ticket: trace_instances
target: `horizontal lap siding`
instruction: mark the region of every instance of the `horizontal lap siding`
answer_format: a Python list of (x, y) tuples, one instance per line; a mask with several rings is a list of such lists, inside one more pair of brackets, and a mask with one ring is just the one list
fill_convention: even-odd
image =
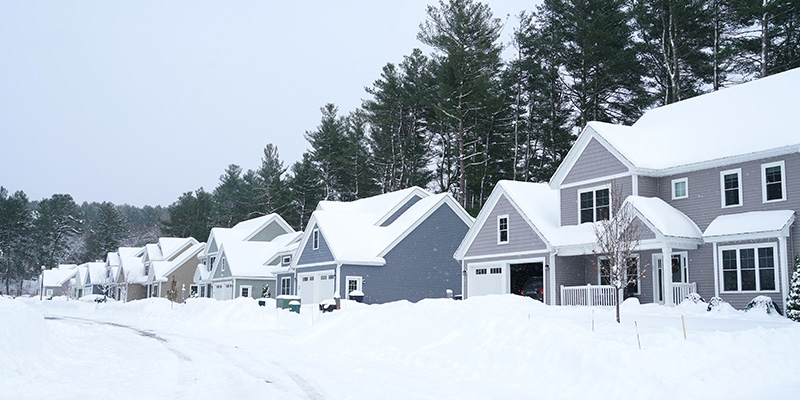
[(315, 250), (313, 248), (313, 230), (317, 227), (315, 226), (309, 228), (304, 235), (308, 235), (308, 239), (306, 243), (298, 257), (297, 265), (304, 264), (311, 264), (323, 262), (333, 262), (334, 260), (333, 256), (321, 230), (319, 234), (319, 248)]
[(591, 268), (591, 263), (583, 256), (573, 256), (571, 257), (556, 257), (555, 263), (555, 267), (556, 283), (555, 281), (556, 296), (558, 300), (558, 304), (563, 304), (560, 295), (560, 286), (582, 286), (588, 283), (586, 274), (587, 268)]
[(638, 195), (645, 197), (659, 197), (659, 184), (660, 182), (658, 178), (648, 177), (642, 176), (638, 176)]
[[(800, 208), (800, 155), (793, 154), (788, 156), (775, 157), (687, 173), (668, 176), (659, 179), (659, 190), (662, 199), (688, 216), (704, 231), (717, 216), (743, 213), (752, 211), (793, 210)], [(694, 251), (689, 252), (690, 282), (697, 282), (699, 294), (707, 300), (715, 294), (714, 283), (713, 245), (709, 243)], [(761, 164), (782, 160), (785, 162), (786, 196), (787, 200), (771, 203), (764, 203), (762, 197), (762, 178)], [(720, 171), (741, 168), (742, 206), (722, 209), (721, 198)], [(671, 200), (671, 185), (672, 179), (687, 178), (689, 197), (685, 199)], [(722, 294), (723, 298), (737, 308), (742, 308), (759, 293), (740, 294)], [(800, 236), (795, 222), (790, 239), (788, 256), (790, 273), (795, 250), (800, 248)], [(779, 304), (783, 304), (780, 293), (765, 293)], [(778, 279), (789, 279), (785, 275)]]
[[(546, 248), (545, 244), (506, 197), (502, 195), (495, 206), (491, 211), (487, 219), (470, 246), (466, 253), (467, 257), (481, 256), (519, 252), (527, 252)], [(501, 215), (509, 215), (509, 241), (505, 244), (497, 244), (497, 237), (498, 231), (497, 218)]]
[(632, 194), (632, 177), (623, 177), (620, 178), (587, 184), (568, 188), (563, 188), (560, 190), (561, 220), (561, 226), (577, 225), (579, 221), (579, 203), (578, 192), (582, 190), (612, 184), (612, 197), (614, 188), (617, 187), (621, 192), (622, 197), (624, 198)]
[(621, 162), (599, 142), (593, 138), (590, 141), (568, 173), (562, 184), (566, 184), (578, 182), (626, 172), (628, 171), (627, 167)]
[(407, 236), (385, 256), (386, 264), (381, 267), (345, 265), (341, 267), (340, 293), (344, 293), (346, 276), (360, 276), (364, 278), (363, 289), (366, 303), (382, 303), (400, 300), (418, 301), (425, 298), (446, 298), (446, 289), (452, 289), (455, 295), (461, 294), (462, 281), (461, 264), (452, 257), (469, 227), (447, 205), (443, 205)]
[(275, 280), (259, 279), (235, 279), (235, 288), (234, 297), (239, 297), (240, 290), (241, 286), (251, 286), (251, 292), (249, 297), (254, 298), (262, 298), (263, 285), (268, 285), (272, 299), (276, 297), (276, 285)]

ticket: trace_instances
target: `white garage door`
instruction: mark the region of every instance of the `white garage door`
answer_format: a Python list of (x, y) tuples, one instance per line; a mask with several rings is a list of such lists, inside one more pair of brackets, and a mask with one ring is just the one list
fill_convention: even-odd
[(335, 287), (335, 275), (333, 270), (307, 273), (297, 274), (299, 295), (303, 304), (315, 304), (327, 299), (333, 298)]
[(477, 266), (469, 266), (467, 294), (468, 297), (481, 295), (496, 294), (503, 294), (508, 293), (506, 282), (508, 281), (507, 274), (507, 267), (503, 264), (492, 264), (490, 265), (482, 264)]
[(213, 286), (213, 298), (220, 300), (229, 300), (233, 298), (233, 286), (232, 282), (222, 282), (220, 283), (215, 283)]

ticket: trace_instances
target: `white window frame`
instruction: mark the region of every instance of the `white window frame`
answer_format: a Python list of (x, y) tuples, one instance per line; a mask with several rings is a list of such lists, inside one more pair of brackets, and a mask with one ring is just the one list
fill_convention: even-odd
[[(741, 207), (743, 204), (742, 187), (743, 189), (742, 175), (741, 168), (720, 171), (720, 183), (721, 205), (722, 208), (728, 208)], [(738, 184), (738, 197), (739, 201), (738, 204), (730, 205), (726, 205), (725, 186), (725, 175), (737, 174)]]
[[(497, 215), (497, 244), (499, 245), (508, 244), (510, 240), (509, 217), (508, 213), (503, 215)], [(506, 239), (505, 241), (501, 240), (501, 221), (505, 218), (506, 228), (505, 226)]]
[(314, 229), (312, 232), (312, 250), (318, 250), (320, 242), (319, 237), (319, 229)]
[(48, 288), (47, 290), (46, 288), (46, 294), (44, 294), (48, 297), (52, 297), (53, 295), (53, 289)]
[(196, 284), (190, 284), (190, 294), (189, 292), (190, 298), (193, 292), (199, 296), (199, 286)]
[(597, 217), (597, 204), (596, 193), (597, 191), (606, 189), (609, 191), (608, 218), (612, 218), (612, 208), (611, 206), (613, 201), (612, 197), (611, 188), (611, 184), (607, 184), (589, 188), (581, 189), (577, 191), (577, 217), (578, 224), (584, 223), (581, 220), (581, 196), (583, 193), (592, 192), (593, 194), (593, 204), (592, 211), (593, 209), (592, 219), (591, 223), (598, 222)]
[[(719, 277), (720, 293), (776, 293), (780, 292), (779, 279), (780, 269), (779, 262), (780, 260), (777, 243), (773, 242), (767, 242), (763, 243), (755, 243), (735, 245), (723, 246), (718, 247), (718, 260), (717, 272)], [(773, 250), (774, 286), (775, 290), (761, 290), (760, 285), (760, 267), (759, 262), (758, 249), (763, 248), (769, 248), (770, 246)], [(741, 262), (740, 249), (753, 249), (755, 261), (755, 276), (756, 290), (742, 290)], [(737, 290), (725, 290), (725, 286), (722, 253), (726, 250), (736, 250)]]
[(350, 282), (352, 281), (356, 281), (356, 290), (361, 291), (363, 294), (363, 277), (361, 276), (346, 276), (345, 282), (347, 293), (346, 293), (348, 300), (350, 297)]
[[(683, 177), (685, 178), (674, 179), (671, 181), (672, 195), (672, 200), (685, 199), (689, 197), (688, 182), (688, 177)], [(684, 183), (685, 192), (683, 196), (678, 196), (676, 190), (676, 184)]]
[[(762, 203), (768, 203), (784, 201), (787, 199), (786, 188), (786, 172), (785, 163), (783, 160), (780, 161), (762, 164), (761, 163)], [(767, 200), (767, 193), (766, 169), (779, 166), (781, 170), (781, 193), (782, 197), (777, 199)]]
[[(239, 297), (252, 297), (252, 285), (240, 285), (239, 289)], [(248, 295), (246, 296), (244, 296), (243, 291), (246, 289), (248, 291)]]
[[(642, 288), (640, 274), (641, 276), (641, 258), (638, 253), (635, 253), (630, 256), (635, 258), (637, 262), (636, 264), (637, 272), (636, 286), (637, 290), (634, 294), (638, 296), (642, 294)], [(598, 256), (597, 281), (597, 285), (602, 285), (602, 266), (600, 266), (600, 261), (608, 259), (608, 256)], [(625, 289), (623, 286), (623, 292)]]
[(281, 279), (281, 291), (280, 295), (290, 295), (291, 291), (291, 277), (284, 277), (282, 278)]
[(285, 264), (290, 264), (291, 262), (291, 255), (287, 255), (282, 257), (282, 263)]

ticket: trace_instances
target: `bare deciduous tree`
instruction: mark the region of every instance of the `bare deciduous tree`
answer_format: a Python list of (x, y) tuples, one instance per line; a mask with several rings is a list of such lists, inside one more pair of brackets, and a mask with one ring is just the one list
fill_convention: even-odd
[(607, 277), (608, 284), (615, 288), (616, 300), (616, 321), (620, 323), (620, 306), (623, 292), (627, 286), (636, 283), (638, 279), (644, 278), (644, 268), (638, 265), (639, 261), (635, 253), (639, 248), (641, 236), (640, 227), (632, 205), (624, 200), (621, 187), (617, 185), (612, 185), (611, 191), (611, 218), (599, 221), (595, 225), (595, 232), (597, 247), (594, 253), (596, 257), (595, 266), (600, 272), (602, 277)]

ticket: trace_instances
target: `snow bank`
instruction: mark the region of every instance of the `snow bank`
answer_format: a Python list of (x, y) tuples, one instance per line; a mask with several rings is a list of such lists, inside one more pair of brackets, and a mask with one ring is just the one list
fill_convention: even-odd
[(43, 315), (37, 312), (23, 302), (0, 297), (0, 377), (31, 374), (36, 375), (40, 374), (39, 366), (42, 361), (49, 359), (50, 343), (52, 339), (47, 328)]

